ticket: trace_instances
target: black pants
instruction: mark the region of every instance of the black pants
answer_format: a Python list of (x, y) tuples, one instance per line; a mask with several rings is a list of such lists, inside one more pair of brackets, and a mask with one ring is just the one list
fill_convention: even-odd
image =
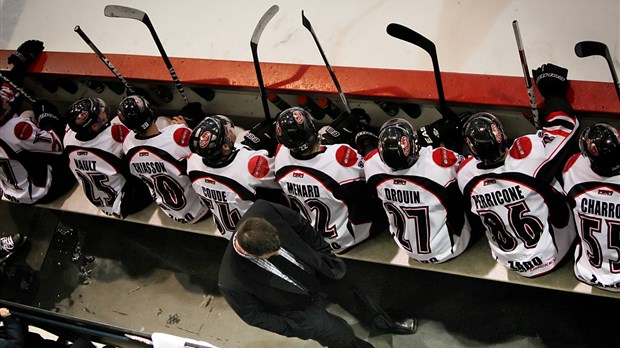
[(284, 312), (280, 314), (297, 325), (293, 328), (295, 336), (304, 339), (312, 339), (327, 347), (350, 348), (373, 347), (370, 343), (356, 337), (352, 328), (345, 320), (326, 311), (325, 306), (328, 301), (339, 305), (371, 329), (384, 330), (391, 328), (394, 324), (394, 320), (373, 300), (361, 289), (349, 280), (346, 275), (343, 279), (337, 281), (321, 279), (320, 298), (305, 309)]
[(123, 218), (128, 215), (136, 213), (144, 209), (153, 203), (153, 199), (149, 189), (140, 179), (132, 175), (127, 174), (125, 177), (126, 178), (126, 182), (123, 188), (123, 195), (121, 203), (121, 214)]
[(46, 195), (36, 202), (42, 204), (50, 203), (61, 197), (72, 189), (76, 183), (76, 180), (66, 162), (63, 156), (49, 164), (52, 166), (52, 182), (49, 190)]

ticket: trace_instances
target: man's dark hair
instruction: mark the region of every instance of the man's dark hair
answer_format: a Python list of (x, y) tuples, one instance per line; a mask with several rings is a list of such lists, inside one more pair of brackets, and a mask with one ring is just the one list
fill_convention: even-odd
[(280, 242), (276, 228), (265, 219), (263, 218), (248, 218), (238, 226), (236, 235), (237, 241), (243, 250), (254, 256), (260, 256), (276, 252), (280, 247)]

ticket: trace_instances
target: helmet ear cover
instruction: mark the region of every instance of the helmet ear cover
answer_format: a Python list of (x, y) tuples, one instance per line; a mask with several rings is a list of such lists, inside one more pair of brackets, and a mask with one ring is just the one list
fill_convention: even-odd
[(147, 100), (140, 96), (132, 95), (123, 99), (119, 104), (118, 113), (119, 118), (123, 124), (136, 133), (141, 133), (147, 130), (150, 125), (155, 121), (155, 116)]
[(585, 129), (580, 136), (579, 141), (579, 147), (582, 155), (590, 160), (590, 166), (593, 171), (599, 175), (608, 177), (620, 174), (620, 136), (618, 130), (609, 124), (605, 123), (597, 123), (592, 126)]
[(81, 98), (72, 104), (68, 109), (66, 117), (69, 127), (75, 132), (79, 134), (85, 134), (91, 132), (91, 126), (95, 123), (105, 124), (108, 120), (102, 121), (100, 118), (100, 112), (108, 112), (105, 102), (99, 98)]
[(314, 145), (319, 143), (319, 137), (318, 132), (312, 120), (311, 114), (303, 108), (297, 107), (292, 107), (281, 112), (278, 116), (276, 122), (276, 137), (279, 143), (288, 148), (294, 153), (301, 153), (309, 149)]
[(465, 124), (463, 128), (463, 134), (467, 147), (475, 158), (487, 165), (492, 165), (500, 162), (504, 160), (508, 147), (508, 140), (502, 125), (498, 118), (491, 114), (486, 112), (480, 112), (471, 116)]
[(233, 149), (234, 145), (234, 134), (232, 130), (232, 122), (226, 117), (218, 115), (205, 117), (193, 130), (190, 136), (189, 145), (190, 150), (204, 158), (210, 164), (217, 164), (222, 162), (226, 157), (222, 152), (222, 145), (229, 144)]
[(381, 127), (379, 135), (378, 146), (378, 151), (382, 161), (393, 170), (399, 170), (409, 168), (415, 164), (419, 157), (419, 148), (417, 135), (410, 123), (402, 119), (397, 118), (388, 121)]

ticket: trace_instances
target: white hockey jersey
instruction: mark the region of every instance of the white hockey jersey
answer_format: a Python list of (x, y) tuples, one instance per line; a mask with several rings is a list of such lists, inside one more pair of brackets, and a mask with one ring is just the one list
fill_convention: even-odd
[(399, 247), (409, 255), (409, 257), (423, 263), (440, 263), (451, 259), (459, 255), (467, 248), (471, 235), (471, 228), (465, 216), (463, 200), (456, 181), (457, 168), (463, 157), (445, 148), (424, 147), (420, 149), (419, 158), (411, 168), (395, 171), (382, 162), (377, 150), (370, 152), (365, 158), (364, 169), (368, 183), (375, 188), (390, 222), (389, 230)]
[[(8, 200), (18, 203), (33, 204), (45, 196), (48, 192), (52, 183), (52, 166), (41, 160), (36, 154), (61, 155), (63, 150), (61, 139), (54, 131), (46, 131), (38, 128), (36, 124), (26, 115), (26, 111), (22, 116), (16, 116), (8, 120), (4, 125), (0, 126), (0, 189)], [(58, 160), (63, 159), (59, 155)]]
[(575, 251), (574, 271), (576, 278), (585, 283), (609, 291), (620, 292), (620, 175), (609, 177), (602, 177), (592, 171), (589, 160), (577, 153), (568, 161), (563, 174), (564, 182), (564, 190), (568, 197), (573, 198), (576, 204), (573, 211), (579, 237), (579, 242)]
[(65, 151), (69, 160), (69, 167), (81, 186), (84, 193), (89, 201), (107, 215), (122, 217), (121, 206), (123, 188), (126, 182), (125, 174), (127, 165), (121, 160), (123, 156), (123, 142), (130, 131), (122, 124), (113, 124), (105, 129), (94, 138), (90, 140), (78, 140), (74, 131), (68, 130), (64, 137)]
[(560, 185), (555, 177), (560, 175), (562, 166), (569, 154), (569, 140), (573, 137), (578, 126), (577, 118), (557, 112), (547, 115), (545, 127), (536, 134), (523, 136), (515, 140), (509, 150), (503, 165), (493, 168), (487, 168), (479, 161), (471, 156), (461, 164), (458, 173), (458, 184), (472, 212), (479, 216), (486, 229), (486, 234), (493, 256), (500, 264), (527, 277), (539, 276), (549, 272), (555, 268), (569, 250), (575, 238), (575, 226)]
[(267, 151), (262, 150), (256, 151), (242, 147), (236, 150), (232, 161), (221, 167), (211, 167), (204, 164), (202, 156), (192, 153), (188, 160), (188, 173), (194, 189), (207, 204), (211, 211), (215, 222), (222, 236), (229, 240), (235, 230), (237, 223), (257, 198), (257, 189), (262, 187), (280, 190), (280, 186), (275, 182), (275, 176), (273, 168), (273, 158), (268, 157)]
[(372, 231), (379, 231), (387, 226), (386, 218), (381, 209), (379, 200), (365, 181), (362, 158), (354, 149), (347, 145), (322, 145), (320, 152), (307, 159), (296, 159), (286, 147), (279, 145), (275, 158), (276, 179), (291, 201), (291, 205), (312, 223), (313, 227), (317, 229), (335, 252), (339, 253), (367, 239)]
[(191, 153), (188, 146), (191, 130), (184, 125), (176, 124), (162, 129), (160, 134), (142, 139), (137, 138), (133, 131), (128, 135), (123, 144), (123, 150), (127, 155), (131, 174), (136, 176), (146, 183), (150, 190), (154, 200), (167, 215), (174, 220), (181, 223), (195, 223), (209, 211), (205, 203), (198, 196), (192, 187), (191, 182), (186, 173), (187, 158)]

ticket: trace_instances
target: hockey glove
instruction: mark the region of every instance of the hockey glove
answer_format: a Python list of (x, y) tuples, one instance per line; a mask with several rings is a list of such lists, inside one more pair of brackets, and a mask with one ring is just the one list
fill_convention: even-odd
[(46, 100), (38, 100), (33, 106), (33, 111), (39, 128), (48, 131), (53, 130), (59, 135), (63, 135), (66, 123), (59, 115), (58, 109), (53, 104)]
[(245, 134), (242, 143), (243, 144), (254, 150), (267, 150), (270, 156), (274, 156), (278, 143), (275, 133), (275, 122), (272, 120), (264, 120), (253, 127), (249, 132)]
[(565, 96), (569, 87), (567, 79), (568, 70), (562, 67), (557, 66), (550, 63), (547, 63), (535, 70), (533, 70), (533, 76), (536, 84), (541, 94), (546, 98), (550, 96)]
[(364, 130), (355, 135), (355, 142), (356, 148), (361, 155), (365, 157), (369, 153), (378, 148), (378, 136), (370, 131)]
[(199, 102), (190, 102), (183, 107), (180, 111), (179, 114), (184, 117), (188, 127), (193, 129), (197, 125), (202, 121), (205, 116), (202, 110), (202, 104)]
[(339, 144), (343, 143), (348, 144), (354, 144), (355, 140), (355, 135), (362, 130), (362, 120), (366, 123), (370, 123), (370, 117), (362, 108), (356, 108), (351, 110), (351, 113), (343, 113), (334, 120), (330, 125), (326, 127), (325, 132), (322, 136), (322, 143), (330, 145), (333, 144)]
[(429, 125), (421, 127), (417, 132), (419, 145), (422, 147), (427, 146), (431, 146), (435, 148), (443, 146), (459, 153), (461, 152), (463, 139), (459, 128), (461, 123), (457, 120), (450, 120), (442, 118)]
[(16, 51), (13, 52), (8, 58), (8, 63), (13, 65), (14, 69), (19, 71), (24, 72), (28, 67), (44, 49), (43, 41), (33, 40), (28, 40), (21, 44)]

